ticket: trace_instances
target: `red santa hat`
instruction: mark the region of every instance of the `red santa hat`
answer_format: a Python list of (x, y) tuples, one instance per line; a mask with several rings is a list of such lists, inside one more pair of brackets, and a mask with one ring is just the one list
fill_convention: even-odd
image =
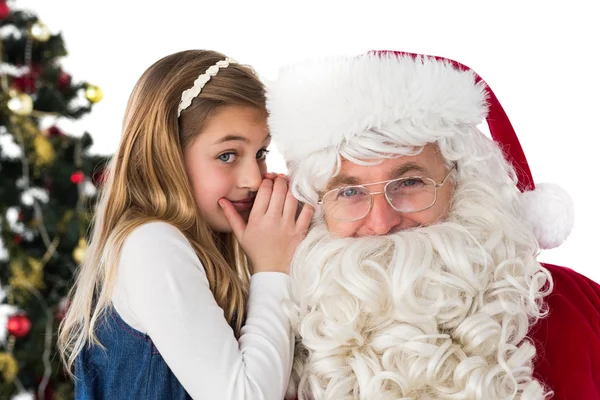
[(523, 215), (542, 248), (558, 247), (570, 234), (573, 224), (573, 206), (570, 196), (559, 186), (551, 184), (535, 184), (523, 150), (507, 115), (489, 86), (473, 71), (465, 65), (446, 58), (391, 51), (374, 51), (358, 57), (344, 57), (304, 63), (282, 69), (277, 80), (269, 85), (267, 104), (270, 112), (269, 127), (278, 149), (289, 164), (293, 165), (309, 159), (311, 154), (330, 148), (339, 148), (340, 144), (371, 129), (384, 128), (401, 120), (432, 129), (442, 126), (476, 126), (486, 120), (492, 137), (496, 141), (515, 170), (518, 178), (518, 187), (522, 193)]

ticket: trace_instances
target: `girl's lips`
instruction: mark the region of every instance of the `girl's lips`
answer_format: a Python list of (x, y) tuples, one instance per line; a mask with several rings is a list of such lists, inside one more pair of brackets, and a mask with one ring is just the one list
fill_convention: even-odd
[(251, 209), (254, 202), (254, 198), (247, 198), (249, 199), (245, 199), (236, 201), (230, 201), (234, 207), (235, 207), (238, 212), (243, 212), (247, 211)]

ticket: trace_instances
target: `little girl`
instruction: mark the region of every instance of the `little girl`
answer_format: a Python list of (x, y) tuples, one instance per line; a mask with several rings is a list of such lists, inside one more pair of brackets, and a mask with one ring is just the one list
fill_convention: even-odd
[(161, 59), (144, 72), (131, 94), (124, 119), (122, 140), (109, 168), (110, 172), (97, 211), (91, 243), (73, 289), (69, 311), (60, 328), (59, 344), (68, 370), (75, 369), (76, 399), (271, 399), (282, 400), (291, 370), (293, 339), (283, 304), (289, 299), (289, 265), (293, 252), (308, 228), (313, 209), (305, 207), (296, 219), (297, 201), (288, 189), (286, 178), (266, 173), (265, 160), (270, 139), (266, 121), (265, 89), (251, 69), (213, 51), (183, 51)]

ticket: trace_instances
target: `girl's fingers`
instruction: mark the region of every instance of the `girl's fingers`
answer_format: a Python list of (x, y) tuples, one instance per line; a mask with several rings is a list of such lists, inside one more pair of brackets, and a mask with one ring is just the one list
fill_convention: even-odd
[(294, 196), (292, 192), (291, 188), (288, 190), (284, 205), (283, 214), (284, 219), (291, 221), (295, 221), (296, 215), (298, 208), (298, 200)]
[(312, 219), (314, 213), (314, 209), (311, 205), (307, 204), (303, 204), (301, 212), (296, 221), (296, 227), (305, 235), (306, 235), (310, 223)]
[(260, 217), (264, 215), (269, 207), (273, 189), (273, 181), (270, 179), (263, 179), (259, 188), (250, 213), (250, 218), (254, 216), (258, 216)]
[(231, 203), (229, 200), (223, 198), (218, 201), (218, 203), (223, 210), (224, 214), (230, 225), (234, 234), (240, 242), (245, 232), (246, 227), (246, 223), (242, 217)]
[(283, 178), (277, 177), (274, 182), (272, 194), (267, 212), (277, 215), (281, 216), (283, 212), (283, 208), (288, 190), (287, 181)]

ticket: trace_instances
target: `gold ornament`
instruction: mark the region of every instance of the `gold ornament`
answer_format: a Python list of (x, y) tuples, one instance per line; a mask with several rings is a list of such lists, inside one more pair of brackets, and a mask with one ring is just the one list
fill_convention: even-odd
[(10, 263), (11, 273), (9, 280), (9, 285), (15, 289), (43, 289), (45, 286), (43, 279), (43, 273), (44, 265), (41, 261), (31, 257), (27, 258), (27, 268), (21, 260), (16, 260)]
[(18, 123), (26, 137), (33, 137), (38, 134), (42, 134), (41, 133), (36, 124), (29, 118), (24, 118), (26, 119), (21, 118), (19, 121), (15, 121), (12, 123), (16, 124)]
[(31, 114), (33, 110), (33, 103), (32, 99), (28, 94), (24, 93), (20, 93), (18, 94), (14, 94), (8, 102), (7, 107), (15, 114), (21, 116), (26, 116)]
[(51, 33), (48, 27), (43, 23), (38, 21), (38, 22), (34, 23), (29, 29), (29, 33), (33, 39), (38, 40), (36, 41), (44, 42), (48, 41), (51, 35)]
[(80, 264), (84, 261), (85, 255), (87, 248), (87, 244), (85, 239), (84, 238), (80, 238), (78, 243), (78, 247), (75, 248), (72, 255), (74, 260), (79, 264)]
[(55, 151), (52, 145), (46, 136), (39, 134), (34, 137), (33, 144), (34, 148), (36, 157), (34, 161), (37, 167), (42, 167), (46, 165), (50, 165), (54, 162), (56, 155)]
[(97, 103), (101, 101), (103, 97), (103, 92), (101, 88), (99, 86), (88, 84), (87, 89), (86, 87), (85, 95), (88, 100), (93, 103)]
[(4, 352), (0, 354), (0, 372), (2, 372), (4, 379), (7, 383), (12, 383), (16, 377), (19, 369), (18, 364), (13, 355), (9, 353)]

